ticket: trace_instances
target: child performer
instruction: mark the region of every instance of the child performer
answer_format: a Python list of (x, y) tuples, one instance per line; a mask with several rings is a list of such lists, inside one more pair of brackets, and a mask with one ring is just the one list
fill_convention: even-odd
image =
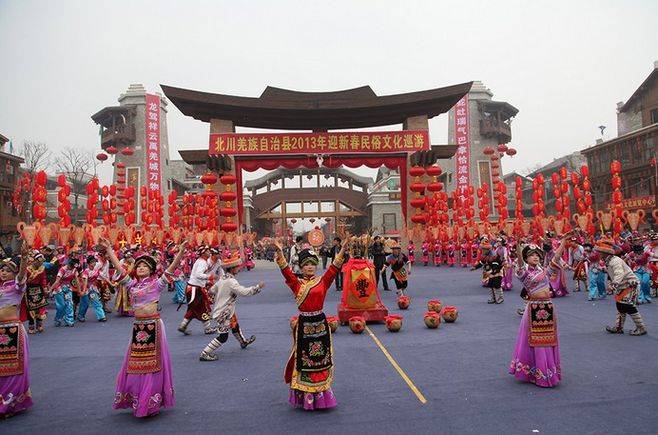
[(238, 255), (231, 258), (226, 259), (222, 262), (225, 274), (223, 278), (217, 282), (210, 288), (209, 293), (214, 297), (214, 301), (211, 311), (211, 317), (217, 322), (219, 335), (210, 342), (202, 351), (199, 358), (202, 361), (215, 361), (219, 358), (214, 352), (223, 344), (227, 341), (229, 328), (243, 349), (255, 341), (255, 336), (252, 335), (249, 339), (245, 339), (240, 328), (235, 311), (235, 307), (238, 297), (255, 295), (266, 285), (262, 282), (254, 286), (245, 287), (240, 284), (235, 277), (239, 272), (242, 262)]

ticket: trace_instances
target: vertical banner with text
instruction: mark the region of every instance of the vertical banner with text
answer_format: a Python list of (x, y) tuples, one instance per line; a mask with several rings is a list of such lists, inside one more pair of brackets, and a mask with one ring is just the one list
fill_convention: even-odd
[(464, 196), (470, 184), (470, 145), (469, 122), (469, 114), (468, 93), (455, 105), (454, 113), (455, 131), (455, 142), (458, 147), (455, 157), (455, 166), (456, 188), (460, 196)]
[(160, 97), (156, 95), (146, 94), (145, 128), (146, 138), (146, 167), (147, 171), (146, 178), (146, 184), (149, 190), (161, 191), (161, 173), (160, 150)]

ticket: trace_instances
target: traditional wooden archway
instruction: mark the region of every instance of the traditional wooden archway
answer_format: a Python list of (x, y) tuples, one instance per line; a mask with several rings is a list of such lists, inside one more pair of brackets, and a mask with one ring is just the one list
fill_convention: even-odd
[[(400, 172), (403, 220), (408, 223), (408, 202), (407, 171), (411, 164), (431, 165), (438, 159), (451, 158), (457, 147), (449, 145), (430, 145), (428, 119), (446, 112), (470, 90), (472, 82), (453, 86), (403, 94), (379, 96), (368, 86), (338, 92), (303, 92), (267, 87), (259, 98), (207, 93), (161, 85), (165, 95), (186, 115), (210, 123), (209, 151), (196, 153), (206, 158), (209, 168), (225, 173), (233, 173), (237, 180), (237, 205), (240, 222), (243, 216), (242, 170), (286, 168), (318, 168), (318, 157), (322, 158), (322, 166), (336, 168), (343, 165), (352, 168), (362, 166), (377, 168), (383, 165)], [(236, 134), (235, 126), (290, 130), (306, 130), (314, 133)], [(402, 123), (403, 131), (361, 132), (329, 132), (330, 129), (345, 129), (384, 126)], [(189, 163), (202, 163), (185, 160)]]

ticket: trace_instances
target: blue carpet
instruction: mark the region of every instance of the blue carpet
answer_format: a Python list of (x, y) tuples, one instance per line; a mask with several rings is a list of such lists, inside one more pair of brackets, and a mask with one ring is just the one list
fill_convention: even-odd
[[(479, 273), (460, 269), (415, 267), (410, 283), (411, 309), (398, 311), (394, 292), (381, 292), (391, 312), (405, 315), (402, 332), (388, 333), (383, 324), (370, 327), (429, 402), (423, 406), (367, 334), (354, 335), (342, 326), (335, 335), (336, 376), (333, 388), (340, 406), (328, 412), (308, 413), (291, 409), (287, 403), (288, 390), (283, 381), (283, 369), (291, 348), (289, 317), (296, 313), (295, 303), (277, 270), (256, 269), (238, 276), (243, 285), (265, 280), (267, 286), (260, 295), (239, 300), (237, 312), (245, 335), (256, 334), (257, 342), (242, 351), (232, 336), (219, 352), (220, 360), (213, 363), (198, 362), (198, 354), (212, 337), (203, 334), (199, 322), (191, 324), (192, 336), (183, 336), (175, 330), (183, 314), (170, 302), (171, 292), (162, 296), (162, 312), (171, 351), (177, 406), (151, 419), (135, 419), (130, 411), (112, 411), (115, 378), (129, 339), (132, 320), (111, 315), (108, 323), (97, 323), (92, 316), (74, 328), (53, 328), (51, 310), (45, 334), (30, 336), (32, 390), (35, 407), (23, 414), (0, 423), (0, 433), (80, 433), (126, 433), (132, 429), (144, 433), (330, 433), (334, 434), (369, 433), (522, 434), (643, 434), (656, 433), (658, 425), (658, 304), (639, 306), (651, 333), (645, 337), (611, 336), (602, 331), (605, 324), (613, 322), (615, 313), (613, 301), (587, 302), (584, 292), (556, 300), (561, 346), (563, 381), (556, 389), (544, 389), (518, 382), (507, 373), (520, 319), (515, 310), (521, 305), (517, 289), (506, 293), (504, 305), (486, 305), (486, 290), (479, 286)], [(460, 314), (456, 324), (442, 324), (438, 330), (427, 330), (422, 319), (427, 300), (438, 297), (446, 304), (458, 306)], [(332, 290), (325, 305), (327, 314), (335, 314), (340, 295)]]

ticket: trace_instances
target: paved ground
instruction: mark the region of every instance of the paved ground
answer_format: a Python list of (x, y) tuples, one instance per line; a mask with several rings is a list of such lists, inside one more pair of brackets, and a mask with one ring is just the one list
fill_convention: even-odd
[[(371, 329), (427, 399), (423, 406), (368, 334), (354, 335), (342, 326), (335, 336), (336, 380), (333, 387), (340, 406), (330, 412), (306, 413), (287, 406), (287, 388), (281, 376), (290, 349), (289, 317), (296, 313), (293, 301), (277, 270), (262, 268), (240, 274), (240, 280), (247, 284), (263, 280), (269, 285), (262, 294), (242, 300), (237, 309), (245, 334), (257, 334), (256, 344), (242, 351), (231, 336), (216, 363), (200, 363), (197, 355), (210, 339), (201, 333), (199, 324), (192, 325), (193, 335), (184, 338), (175, 329), (182, 315), (170, 301), (170, 294), (163, 296), (163, 312), (172, 356), (177, 406), (152, 419), (138, 420), (129, 412), (111, 410), (115, 377), (124, 354), (131, 327), (130, 319), (113, 317), (105, 325), (91, 320), (72, 328), (48, 328), (45, 334), (31, 337), (31, 378), (35, 406), (29, 412), (0, 423), (1, 433), (125, 433), (129, 430), (166, 433), (217, 431), (223, 433), (370, 433), (535, 434), (649, 434), (658, 431), (658, 303), (640, 307), (652, 332), (645, 337), (608, 336), (602, 326), (614, 318), (613, 302), (590, 303), (581, 293), (557, 300), (562, 358), (563, 381), (556, 389), (543, 389), (516, 381), (506, 373), (520, 320), (515, 311), (519, 304), (518, 291), (507, 293), (505, 305), (487, 306), (485, 290), (478, 286), (478, 274), (459, 269), (417, 267), (411, 277), (410, 294), (413, 300), (400, 333), (388, 333), (383, 325), (371, 325)], [(450, 325), (442, 324), (439, 330), (426, 330), (422, 320), (428, 299), (437, 297), (461, 310), (458, 322)], [(325, 306), (328, 314), (335, 314), (339, 294), (330, 292)], [(392, 292), (383, 292), (384, 301), (393, 312), (398, 312)]]

